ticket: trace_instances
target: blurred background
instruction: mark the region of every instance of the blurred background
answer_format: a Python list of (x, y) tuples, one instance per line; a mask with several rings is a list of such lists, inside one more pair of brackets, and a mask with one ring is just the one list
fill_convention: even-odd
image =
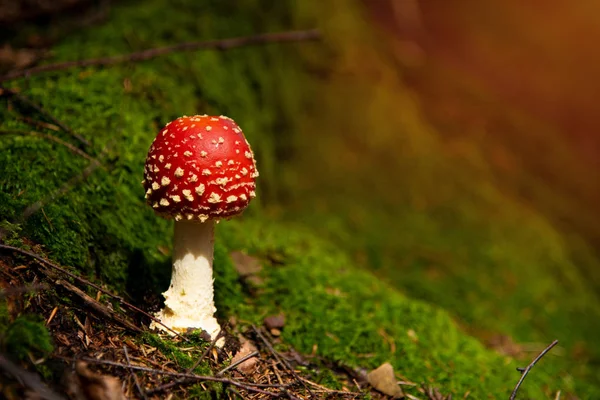
[[(575, 370), (598, 380), (599, 353), (593, 339), (599, 336), (600, 252), (600, 199), (598, 107), (594, 97), (600, 88), (595, 72), (600, 66), (600, 59), (593, 48), (600, 35), (600, 25), (592, 1), (568, 3), (557, 1), (491, 1), (382, 0), (361, 2), (354, 10), (344, 2), (328, 2), (317, 16), (329, 50), (304, 55), (316, 84), (314, 99), (300, 122), (302, 133), (294, 140), (292, 162), (305, 167), (301, 171), (291, 168), (284, 182), (293, 182), (295, 187), (283, 189), (284, 205), (295, 204), (297, 217), (305, 221), (313, 217), (313, 225), (354, 252), (356, 258), (383, 279), (413, 297), (430, 301), (452, 311), (465, 329), (501, 351), (512, 352), (511, 341), (529, 343), (530, 352), (554, 334), (564, 339)], [(310, 212), (302, 212), (308, 200)]]
[[(299, 222), (338, 243), (363, 266), (401, 292), (447, 309), (465, 330), (503, 353), (530, 355), (558, 337), (570, 373), (600, 386), (600, 143), (598, 107), (600, 56), (595, 47), (600, 39), (600, 15), (596, 1), (439, 0), (209, 1), (192, 5), (180, 0), (169, 3), (188, 8), (198, 21), (174, 20), (168, 14), (149, 31), (129, 32), (115, 4), (140, 8), (131, 18), (148, 19), (159, 6), (147, 6), (142, 2), (52, 1), (0, 1), (1, 35), (12, 39), (0, 52), (0, 62), (6, 69), (37, 62), (49, 44), (69, 37), (71, 43), (52, 55), (62, 59), (107, 55), (176, 42), (192, 32), (198, 39), (244, 35), (265, 31), (319, 28), (324, 38), (316, 45), (243, 49), (213, 56), (233, 69), (227, 77), (198, 78), (186, 93), (197, 96), (193, 107), (181, 99), (169, 103), (174, 117), (184, 112), (234, 111), (256, 151), (261, 171), (261, 211), (271, 218)], [(145, 95), (161, 105), (170, 99), (142, 65), (131, 76), (135, 96)], [(85, 35), (79, 36), (78, 22), (102, 25), (109, 15), (117, 21), (96, 36), (110, 45), (87, 49)], [(235, 80), (251, 81), (261, 94), (253, 104), (246, 101)], [(65, 15), (86, 15), (90, 6), (97, 10), (94, 18), (56, 22)], [(23, 20), (45, 25), (44, 36), (24, 28)], [(237, 56), (252, 60), (257, 68), (236, 67)], [(202, 56), (185, 55), (171, 60), (202, 63)], [(226, 102), (217, 85), (233, 94)], [(165, 62), (165, 71), (182, 66)]]

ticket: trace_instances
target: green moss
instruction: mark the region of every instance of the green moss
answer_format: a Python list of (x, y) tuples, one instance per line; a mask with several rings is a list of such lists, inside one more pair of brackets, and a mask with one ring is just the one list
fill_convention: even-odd
[[(251, 320), (261, 315), (283, 312), (286, 316), (286, 325), (283, 331), (283, 339), (300, 351), (309, 354), (315, 351), (318, 356), (356, 367), (373, 368), (389, 360), (398, 372), (410, 380), (434, 385), (459, 397), (469, 392), (475, 398), (498, 398), (507, 396), (514, 386), (516, 361), (485, 349), (477, 340), (464, 334), (456, 325), (448, 313), (424, 303), (407, 298), (373, 276), (357, 269), (353, 261), (333, 246), (297, 227), (284, 226), (249, 219), (240, 224), (233, 223), (221, 224), (221, 240), (232, 243), (245, 242), (244, 250), (252, 254), (267, 254), (270, 250), (285, 246), (289, 253), (285, 265), (266, 265), (265, 275), (268, 279), (264, 291), (249, 310), (241, 314), (243, 318)], [(574, 390), (569, 376), (562, 376), (556, 365), (558, 359), (551, 357), (538, 365), (523, 391), (524, 397), (541, 398), (560, 390)]]
[(239, 277), (231, 260), (226, 246), (219, 240), (215, 242), (214, 259), (214, 275), (215, 287), (220, 288), (215, 293), (215, 302), (219, 304), (218, 313), (221, 318), (226, 319), (228, 315), (234, 315), (243, 307), (244, 301), (244, 293), (241, 285), (239, 281)]
[(24, 247), (22, 242), (22, 238), (21, 234), (22, 228), (19, 224), (9, 222), (8, 220), (2, 220), (0, 223), (0, 238), (8, 245), (19, 247)]
[[(560, 232), (544, 214), (517, 200), (523, 193), (500, 182), (486, 155), (493, 134), (482, 129), (467, 133), (461, 125), (456, 137), (449, 138), (445, 130), (438, 131), (426, 118), (423, 108), (406, 84), (397, 60), (381, 43), (378, 33), (365, 26), (362, 11), (343, 6), (342, 1), (328, 3), (316, 18), (330, 46), (305, 48), (313, 70), (330, 72), (311, 117), (300, 120), (302, 134), (296, 136), (297, 164), (307, 167), (291, 170), (288, 179), (297, 184), (285, 218), (305, 225), (334, 241), (361, 265), (374, 271), (378, 277), (412, 298), (418, 298), (446, 309), (469, 332), (485, 340), (502, 333), (539, 350), (556, 338), (560, 339), (565, 356), (555, 360), (556, 368), (569, 382), (574, 375), (578, 393), (587, 393), (588, 387), (577, 388), (578, 379), (586, 380), (600, 389), (600, 375), (594, 366), (600, 361), (600, 349), (595, 338), (600, 330), (600, 289), (591, 278), (600, 270), (599, 258), (577, 255), (590, 253), (590, 248), (571, 249), (569, 233)], [(521, 123), (519, 133), (524, 144), (533, 137), (556, 135), (548, 126)], [(526, 189), (546, 194), (549, 202), (558, 197), (540, 181), (527, 180)], [(538, 160), (539, 147), (533, 151), (517, 155)], [(556, 141), (548, 139), (549, 147), (557, 147), (555, 155), (563, 151)], [(550, 174), (562, 173), (558, 165)], [(517, 166), (518, 175), (527, 174)]]
[(224, 388), (223, 384), (216, 382), (206, 382), (208, 383), (199, 384), (191, 386), (188, 393), (189, 398), (198, 399), (205, 399), (209, 400), (217, 398), (227, 398)]
[[(171, 341), (162, 339), (160, 336), (150, 333), (144, 333), (140, 338), (141, 342), (157, 348), (165, 356), (173, 361), (182, 369), (187, 369), (193, 366), (200, 356), (203, 349), (209, 344), (202, 339), (199, 333), (191, 333), (186, 335), (187, 340), (180, 343), (175, 343)], [(200, 374), (205, 374), (208, 372), (206, 363), (198, 366), (194, 371)], [(195, 350), (190, 351), (191, 348)]]
[(9, 325), (10, 321), (10, 317), (7, 303), (4, 299), (0, 299), (0, 335), (4, 335), (4, 333)]
[[(53, 350), (52, 340), (50, 334), (46, 328), (43, 321), (39, 316), (33, 315), (23, 315), (18, 317), (11, 323), (6, 326), (0, 333), (0, 341), (3, 352), (19, 360), (36, 360), (48, 356)], [(5, 314), (0, 322), (0, 327), (8, 321)]]
[[(168, 340), (164, 340), (157, 335), (149, 333), (143, 334), (139, 340), (143, 343), (155, 347), (168, 359), (174, 362), (181, 371), (186, 370), (194, 366), (199, 359), (209, 343), (203, 340), (199, 332), (193, 332), (186, 335), (187, 341), (180, 341), (178, 344)], [(189, 397), (198, 399), (221, 398), (224, 392), (223, 384), (216, 382), (203, 382), (202, 384), (192, 385), (188, 388)], [(212, 375), (211, 367), (206, 360), (193, 368), (193, 373), (200, 375)]]

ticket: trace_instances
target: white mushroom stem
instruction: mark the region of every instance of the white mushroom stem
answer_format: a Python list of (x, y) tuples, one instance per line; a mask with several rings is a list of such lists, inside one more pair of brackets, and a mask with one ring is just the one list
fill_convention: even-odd
[[(216, 310), (213, 298), (213, 271), (214, 223), (211, 219), (204, 222), (182, 220), (175, 222), (173, 261), (173, 266), (171, 282), (169, 289), (163, 293), (165, 300), (165, 308), (156, 315), (163, 324), (178, 332), (186, 332), (188, 328), (200, 328), (209, 333), (212, 339), (216, 337), (221, 329), (214, 315)], [(165, 329), (161, 325), (153, 323), (152, 328)], [(222, 345), (222, 339), (216, 343)]]

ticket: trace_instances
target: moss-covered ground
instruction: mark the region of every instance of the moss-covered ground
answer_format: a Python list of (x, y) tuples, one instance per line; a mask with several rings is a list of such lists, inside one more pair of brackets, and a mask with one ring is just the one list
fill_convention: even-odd
[[(477, 148), (469, 141), (449, 150), (419, 110), (419, 104), (405, 87), (399, 68), (385, 55), (358, 8), (347, 2), (332, 2), (318, 10), (307, 2), (246, 0), (233, 2), (149, 1), (114, 5), (107, 22), (72, 33), (52, 47), (52, 62), (112, 55), (180, 42), (247, 35), (258, 32), (319, 27), (325, 36), (322, 42), (242, 48), (223, 52), (177, 53), (150, 61), (99, 68), (72, 69), (4, 83), (8, 87), (20, 91), (92, 143), (83, 149), (102, 164), (76, 182), (91, 162), (61, 144), (26, 133), (33, 129), (18, 116), (44, 117), (5, 96), (0, 107), (0, 215), (6, 237), (21, 236), (42, 245), (48, 257), (141, 302), (148, 293), (158, 294), (168, 285), (172, 226), (145, 206), (140, 182), (147, 149), (160, 126), (183, 114), (226, 114), (238, 121), (256, 152), (261, 173), (259, 198), (241, 218), (220, 224), (217, 233), (216, 294), (220, 317), (259, 323), (264, 316), (281, 311), (288, 317), (282, 339), (301, 352), (356, 367), (372, 368), (388, 360), (406, 379), (433, 384), (459, 397), (469, 393), (471, 398), (507, 398), (519, 375), (514, 370), (555, 338), (561, 340), (561, 349), (540, 363), (522, 388), (522, 398), (554, 397), (558, 390), (585, 398), (600, 398), (599, 360), (600, 307), (596, 292), (575, 267), (595, 269), (599, 263), (583, 245), (575, 256), (568, 240), (541, 215), (523, 206), (499, 188)], [(264, 283), (256, 296), (242, 290), (227, 254), (240, 249), (263, 260)], [(532, 343), (533, 351), (516, 361), (481, 344), (500, 333), (519, 343)], [(63, 131), (40, 129), (78, 147), (78, 142)], [(40, 200), (43, 206), (29, 217), (23, 211)]]

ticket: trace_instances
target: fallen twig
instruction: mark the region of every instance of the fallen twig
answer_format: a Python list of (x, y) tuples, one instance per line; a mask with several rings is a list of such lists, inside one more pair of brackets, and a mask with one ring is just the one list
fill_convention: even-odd
[(36, 120), (30, 117), (21, 115), (17, 115), (16, 117), (15, 115), (16, 120), (23, 122), (35, 128), (39, 128), (46, 129), (54, 131), (58, 131), (62, 130), (56, 125), (47, 122)]
[(20, 130), (12, 129), (10, 130), (0, 130), (0, 135), (26, 135), (31, 136), (38, 137), (52, 141), (61, 145), (67, 148), (74, 153), (93, 162), (100, 162), (88, 154), (80, 149), (65, 141), (57, 137), (50, 134), (40, 132), (32, 131)]
[[(143, 330), (120, 316), (88, 295), (79, 288), (65, 280), (58, 279), (53, 282), (74, 294), (84, 303), (84, 305), (92, 309), (107, 319), (111, 319), (120, 325), (134, 332), (139, 333), (143, 332)], [(53, 273), (49, 278), (53, 278)]]
[(41, 256), (37, 254), (20, 248), (2, 244), (0, 244), (0, 249), (13, 251), (33, 258), (47, 266), (48, 266), (66, 275), (80, 283), (91, 287), (118, 301), (123, 305), (149, 318), (162, 326), (167, 330), (171, 332), (176, 336), (189, 343), (189, 339), (188, 339), (164, 324), (157, 318), (135, 306), (125, 300), (121, 297), (116, 295), (105, 289), (83, 278), (76, 275), (53, 263)]
[(299, 376), (299, 379), (304, 382), (318, 389), (317, 391), (320, 392), (331, 394), (335, 394), (349, 396), (355, 396), (360, 394), (358, 393), (340, 390), (337, 390), (331, 389), (317, 383), (303, 377)]
[(279, 393), (263, 390), (260, 388), (272, 388), (281, 389), (286, 387), (286, 385), (268, 384), (263, 384), (247, 382), (241, 382), (237, 380), (226, 378), (222, 378), (213, 376), (199, 375), (187, 373), (179, 373), (161, 370), (145, 367), (133, 365), (127, 365), (112, 361), (96, 359), (87, 357), (83, 357), (78, 360), (80, 360), (92, 363), (107, 365), (125, 369), (130, 369), (142, 371), (150, 373), (190, 379), (198, 381), (218, 382), (235, 386), (248, 391), (268, 395), (274, 397), (280, 397)]
[(442, 394), (438, 389), (432, 386), (427, 385), (423, 383), (420, 389), (418, 390), (426, 395), (428, 400), (452, 400), (452, 396), (451, 394), (447, 395), (448, 396)]
[[(224, 331), (222, 328), (217, 335), (212, 340), (210, 344), (192, 366), (186, 370), (186, 373), (192, 373), (195, 368), (203, 361), (216, 344), (217, 341), (225, 335)], [(186, 378), (182, 378), (156, 387), (147, 391), (147, 394), (150, 395), (157, 393), (162, 392), (175, 386), (193, 382)]]
[(124, 344), (123, 349), (124, 353), (127, 364), (130, 368), (130, 372), (133, 378), (136, 387), (141, 396), (144, 400), (147, 400), (147, 397), (144, 391), (140, 385), (138, 378), (134, 371), (131, 367), (131, 364), (129, 356), (127, 349), (127, 348)]
[(521, 377), (518, 382), (513, 391), (509, 399), (510, 400), (514, 400), (521, 385), (529, 372), (537, 362), (549, 352), (552, 348), (558, 344), (558, 340), (555, 340), (543, 350), (526, 368), (517, 368), (518, 371), (522, 373)]
[[(89, 141), (80, 135), (75, 132), (65, 124), (61, 121), (54, 117), (53, 115), (24, 95), (14, 90), (6, 88), (0, 86), (0, 94), (4, 94), (12, 97), (22, 104), (28, 107), (32, 108), (40, 114), (44, 116), (48, 119), (54, 124), (61, 128), (65, 132), (73, 137), (86, 146), (90, 145)], [(0, 77), (0, 82), (4, 80)]]
[(65, 62), (44, 65), (21, 70), (16, 70), (8, 73), (0, 77), (0, 82), (26, 77), (45, 72), (56, 71), (77, 67), (102, 66), (107, 66), (127, 62), (145, 61), (160, 56), (176, 52), (205, 49), (226, 50), (239, 47), (257, 45), (262, 44), (314, 40), (320, 38), (320, 33), (316, 30), (309, 30), (305, 31), (295, 31), (272, 33), (267, 33), (244, 37), (240, 37), (218, 40), (213, 40), (181, 43), (170, 46), (149, 49), (128, 54), (111, 57), (99, 58)]
[(216, 376), (220, 376), (224, 374), (226, 372), (236, 367), (245, 361), (249, 359), (258, 355), (259, 353), (258, 351), (254, 351), (237, 360), (233, 363), (216, 373)]
[(314, 394), (308, 385), (303, 381), (302, 381), (298, 375), (288, 362), (282, 357), (278, 353), (271, 344), (258, 329), (256, 326), (252, 325), (252, 329), (253, 329), (255, 333), (265, 345), (277, 360), (281, 364), (288, 369), (289, 372), (295, 380), (301, 384), (308, 391), (310, 395), (314, 398)]
[(108, 153), (114, 143), (114, 139), (103, 149), (98, 159), (93, 158), (90, 164), (77, 175), (71, 178), (60, 187), (60, 188), (41, 199), (26, 207), (21, 216), (20, 221), (24, 221), (43, 207), (58, 198), (64, 195), (74, 188), (78, 183), (83, 181), (89, 177), (94, 171), (100, 167), (105, 168), (101, 161)]
[(25, 220), (38, 211), (44, 206), (67, 193), (78, 183), (86, 179), (97, 169), (102, 165), (98, 160), (94, 160), (79, 174), (73, 177), (66, 182), (57, 190), (51, 193), (42, 199), (34, 202), (34, 203), (26, 207), (21, 216), (21, 220)]

